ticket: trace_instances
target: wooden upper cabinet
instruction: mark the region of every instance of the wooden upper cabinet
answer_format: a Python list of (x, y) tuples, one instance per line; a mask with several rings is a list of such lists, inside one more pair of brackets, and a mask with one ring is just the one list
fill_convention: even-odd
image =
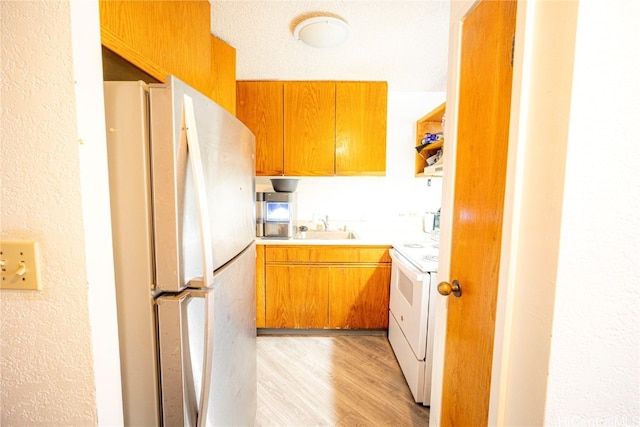
[(284, 174), (292, 176), (334, 176), (335, 170), (335, 82), (325, 82), (297, 81), (299, 82), (284, 82)]
[(236, 116), (236, 49), (214, 36), (211, 36), (211, 53), (213, 84), (210, 97), (232, 114)]
[(279, 81), (238, 81), (237, 86), (237, 100), (236, 115), (256, 134), (256, 174), (262, 176), (283, 175), (292, 176), (385, 175), (386, 164), (387, 82)]
[(263, 176), (282, 175), (284, 171), (283, 134), (284, 127), (283, 112), (283, 83), (275, 81), (237, 81), (236, 92), (237, 101), (236, 108), (236, 115), (254, 134), (256, 138), (256, 175)]
[(384, 175), (386, 170), (387, 97), (387, 82), (336, 82), (336, 175)]
[(211, 35), (210, 20), (210, 2), (205, 0), (165, 1), (142, 0), (100, 0), (99, 5), (101, 32), (101, 42), (103, 46), (163, 83), (169, 74), (173, 75), (219, 103), (231, 112), (235, 107), (235, 81), (235, 49)]

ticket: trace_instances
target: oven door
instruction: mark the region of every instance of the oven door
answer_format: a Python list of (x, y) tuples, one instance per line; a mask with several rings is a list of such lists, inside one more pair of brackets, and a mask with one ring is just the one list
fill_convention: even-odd
[(426, 360), (427, 330), (429, 318), (430, 289), (432, 280), (430, 273), (424, 273), (418, 270), (396, 251), (391, 248), (390, 253), (392, 260), (391, 287), (390, 292), (390, 310), (402, 331), (418, 360)]

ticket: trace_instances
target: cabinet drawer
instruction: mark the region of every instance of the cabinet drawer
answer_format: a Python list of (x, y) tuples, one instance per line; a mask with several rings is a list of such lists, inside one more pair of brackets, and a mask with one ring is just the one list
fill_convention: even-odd
[(294, 246), (278, 246), (267, 246), (265, 257), (267, 263), (289, 262), (302, 263), (389, 263), (391, 262), (388, 251), (390, 247), (386, 246), (306, 246), (302, 245)]

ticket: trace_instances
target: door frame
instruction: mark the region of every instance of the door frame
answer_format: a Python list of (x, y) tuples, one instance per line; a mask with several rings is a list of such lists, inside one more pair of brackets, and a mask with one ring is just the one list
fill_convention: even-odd
[[(538, 374), (548, 367), (560, 220), (562, 193), (562, 177), (565, 168), (575, 33), (577, 24), (577, 2), (539, 2), (519, 1), (517, 10), (510, 128), (504, 208), (502, 245), (497, 299), (494, 350), (489, 410), (489, 425), (505, 425), (524, 420), (535, 420), (541, 426), (544, 419), (547, 376)], [(447, 148), (444, 162), (439, 267), (439, 280), (450, 279), (450, 262), (458, 123), (456, 113), (458, 107), (460, 34), (463, 20), (478, 4), (480, 0), (462, 0), (450, 2), (449, 52), (446, 125)], [(430, 426), (440, 426), (448, 298), (442, 297), (435, 300), (436, 317), (431, 398)], [(551, 176), (533, 173), (534, 166), (547, 152), (551, 143), (561, 147), (543, 168), (552, 171)], [(530, 229), (536, 226), (533, 217), (544, 215), (551, 230), (542, 243)], [(538, 312), (534, 313), (542, 326), (532, 326), (530, 320), (523, 319), (518, 310), (539, 303)], [(541, 144), (551, 117), (557, 134), (548, 144)], [(538, 365), (532, 374), (517, 369), (533, 360)], [(533, 260), (525, 259), (526, 254), (544, 249), (544, 255)], [(527, 344), (516, 338), (524, 333), (533, 333)], [(543, 277), (530, 278), (532, 271), (543, 271)], [(531, 400), (530, 388), (537, 392)], [(522, 385), (524, 376), (527, 381), (526, 386)]]

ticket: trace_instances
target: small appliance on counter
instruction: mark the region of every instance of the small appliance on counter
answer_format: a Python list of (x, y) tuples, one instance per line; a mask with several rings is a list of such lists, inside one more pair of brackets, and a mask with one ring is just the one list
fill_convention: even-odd
[(264, 192), (256, 192), (256, 202), (255, 206), (256, 218), (256, 237), (264, 237)]
[(424, 214), (423, 219), (423, 233), (429, 233), (431, 239), (435, 240), (439, 240), (440, 228), (440, 214), (441, 208), (436, 212), (428, 212)]
[(256, 194), (256, 226), (257, 230), (256, 235), (259, 237), (277, 239), (289, 239), (295, 234), (296, 230), (294, 223), (296, 215), (296, 194), (292, 192), (262, 192)]

